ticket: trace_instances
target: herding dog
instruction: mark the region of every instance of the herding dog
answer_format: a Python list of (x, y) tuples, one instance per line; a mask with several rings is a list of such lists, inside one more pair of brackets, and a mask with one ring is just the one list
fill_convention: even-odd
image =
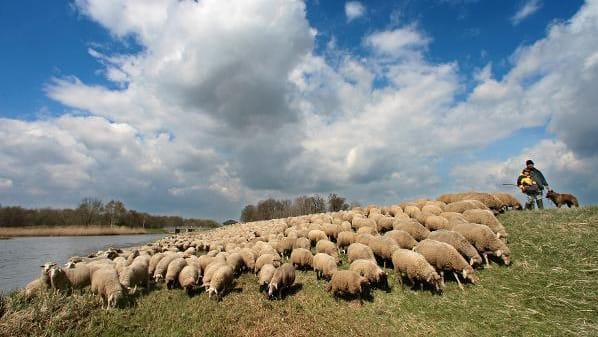
[(579, 205), (576, 197), (571, 194), (563, 194), (557, 193), (552, 190), (548, 190), (547, 195), (546, 193), (546, 198), (550, 199), (555, 205), (558, 208), (565, 204), (570, 208), (571, 208), (573, 204), (575, 207), (579, 207)]

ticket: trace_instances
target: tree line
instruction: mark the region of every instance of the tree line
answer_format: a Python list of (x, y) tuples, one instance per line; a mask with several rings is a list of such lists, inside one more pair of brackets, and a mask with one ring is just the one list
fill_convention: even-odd
[(53, 226), (118, 226), (152, 228), (160, 228), (170, 226), (189, 226), (213, 228), (221, 225), (216, 221), (204, 219), (186, 219), (179, 216), (158, 216), (126, 208), (123, 202), (116, 200), (111, 200), (104, 204), (101, 200), (93, 198), (83, 198), (76, 209), (55, 209), (51, 208), (29, 209), (18, 206), (0, 206), (0, 227)]
[(241, 213), (240, 221), (245, 222), (265, 220), (298, 216), (310, 214), (329, 212), (335, 212), (348, 209), (352, 206), (346, 202), (346, 198), (338, 196), (336, 193), (330, 193), (327, 200), (317, 194), (312, 196), (299, 196), (292, 201), (287, 199), (278, 200), (271, 198), (259, 201), (255, 206), (251, 204), (244, 207)]

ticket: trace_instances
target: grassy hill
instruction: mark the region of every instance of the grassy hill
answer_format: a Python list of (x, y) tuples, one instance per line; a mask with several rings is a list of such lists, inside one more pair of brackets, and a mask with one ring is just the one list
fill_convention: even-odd
[(498, 216), (509, 232), (512, 263), (511, 267), (497, 266), (479, 271), (480, 282), (461, 291), (455, 282), (449, 281), (442, 296), (402, 288), (396, 282), (395, 274), (388, 269), (393, 288), (390, 292), (375, 290), (370, 302), (336, 300), (324, 290), (324, 281), (316, 281), (314, 272), (298, 272), (295, 292), (281, 300), (269, 301), (258, 292), (256, 276), (245, 274), (236, 280), (236, 288), (220, 302), (209, 301), (205, 292), (188, 299), (182, 290), (155, 290), (132, 301), (129, 307), (106, 312), (99, 308), (99, 301), (87, 294), (64, 297), (49, 294), (29, 303), (16, 293), (3, 298), (0, 304), (0, 336), (43, 335), (84, 336), (372, 336), (406, 335), (411, 336), (598, 336), (598, 206), (571, 210), (567, 209), (509, 213)]

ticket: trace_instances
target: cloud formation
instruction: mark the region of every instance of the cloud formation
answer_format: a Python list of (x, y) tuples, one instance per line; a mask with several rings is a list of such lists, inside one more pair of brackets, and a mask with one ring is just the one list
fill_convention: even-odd
[(347, 18), (347, 22), (349, 22), (365, 15), (366, 9), (361, 2), (357, 1), (349, 1), (345, 3), (345, 14)]
[(510, 19), (512, 24), (515, 26), (522, 22), (524, 20), (538, 11), (542, 6), (542, 0), (527, 0)]
[[(598, 85), (598, 1), (589, 1), (570, 21), (552, 24), (545, 38), (519, 48), (510, 58), (511, 70), (500, 79), (493, 76), (491, 63), (478, 71), (474, 88), (465, 93), (458, 62), (437, 63), (427, 59), (426, 52), (432, 37), (412, 24), (369, 33), (361, 39), (367, 57), (353, 55), (330, 44), (328, 52), (339, 56), (333, 61), (313, 50), (316, 31), (308, 24), (304, 2), (276, 0), (242, 1), (130, 1), (77, 0), (78, 11), (107, 29), (116, 39), (134, 38), (142, 49), (129, 54), (105, 54), (90, 48), (89, 54), (102, 62), (110, 87), (84, 83), (74, 75), (51, 80), (45, 89), (48, 96), (73, 110), (67, 115), (34, 121), (0, 120), (0, 176), (0, 194), (7, 203), (71, 206), (84, 197), (117, 198), (136, 209), (226, 220), (237, 217), (243, 205), (268, 197), (293, 197), (299, 194), (336, 192), (361, 203), (389, 203), (410, 197), (433, 196), (448, 190), (497, 188), (496, 181), (513, 181), (524, 157), (532, 157), (560, 187), (579, 186), (565, 176), (570, 169), (585, 182), (584, 196), (598, 198), (598, 181), (587, 168), (598, 163), (598, 138), (593, 135), (598, 126), (594, 110), (598, 103), (592, 89)], [(476, 156), (466, 156), (509, 137), (515, 132), (535, 127), (545, 128), (551, 138), (523, 151), (513, 150), (507, 159), (476, 162)], [(449, 181), (442, 177), (442, 170), (451, 172)], [(438, 168), (450, 161), (451, 167)]]

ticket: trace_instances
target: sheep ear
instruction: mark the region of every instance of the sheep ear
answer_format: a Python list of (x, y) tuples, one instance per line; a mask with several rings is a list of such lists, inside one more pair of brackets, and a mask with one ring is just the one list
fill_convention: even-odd
[(464, 279), (467, 279), (467, 273), (465, 269), (462, 270), (462, 275)]
[(496, 251), (496, 256), (500, 257), (500, 255), (501, 257), (503, 253), (502, 250), (500, 250), (500, 249)]

